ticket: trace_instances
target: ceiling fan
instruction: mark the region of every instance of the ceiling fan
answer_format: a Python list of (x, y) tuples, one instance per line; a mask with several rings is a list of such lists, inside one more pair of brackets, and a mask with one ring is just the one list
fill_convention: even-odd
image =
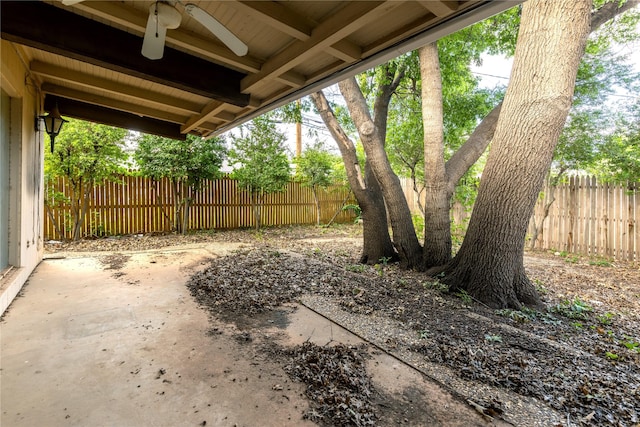
[[(142, 55), (152, 60), (161, 59), (163, 55), (167, 29), (174, 29), (178, 28), (181, 22), (181, 14), (175, 4), (183, 4), (179, 1), (155, 1), (149, 8), (149, 15), (145, 31), (142, 48)], [(249, 47), (230, 31), (203, 9), (194, 4), (187, 4), (183, 6), (185, 12), (206, 28), (238, 56), (243, 56), (247, 54)], [(79, 3), (85, 0), (62, 0), (63, 5), (71, 5)]]

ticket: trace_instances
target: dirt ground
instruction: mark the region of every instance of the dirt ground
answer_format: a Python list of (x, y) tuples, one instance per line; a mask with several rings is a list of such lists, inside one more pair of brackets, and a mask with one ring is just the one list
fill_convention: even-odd
[[(117, 277), (127, 261), (127, 252), (171, 247), (196, 248), (207, 245), (224, 251), (188, 273), (187, 288), (199, 304), (209, 312), (212, 329), (232, 328), (235, 342), (241, 344), (244, 352), (266, 356), (286, 372), (290, 382), (302, 388), (306, 406), (298, 408), (305, 419), (323, 425), (467, 425), (449, 411), (450, 418), (424, 418), (429, 395), (424, 384), (389, 394), (393, 381), (370, 382), (377, 374), (372, 358), (386, 356), (441, 387), (473, 414), (483, 414), (479, 422), (504, 422), (514, 425), (603, 425), (638, 426), (640, 409), (640, 274), (639, 265), (547, 253), (526, 253), (525, 264), (548, 308), (544, 311), (491, 310), (464, 294), (452, 294), (443, 286), (420, 273), (401, 271), (394, 265), (361, 266), (357, 262), (361, 245), (360, 226), (341, 226), (332, 228), (298, 227), (269, 229), (259, 233), (244, 231), (201, 233), (185, 236), (131, 236), (66, 244), (50, 243), (47, 251), (62, 255), (80, 251), (94, 254)], [(331, 339), (311, 345), (306, 339), (291, 349), (264, 332), (264, 328), (298, 312), (287, 304), (299, 304), (301, 310), (312, 310), (360, 337), (364, 346), (338, 345)], [(389, 385), (383, 394), (381, 384)]]

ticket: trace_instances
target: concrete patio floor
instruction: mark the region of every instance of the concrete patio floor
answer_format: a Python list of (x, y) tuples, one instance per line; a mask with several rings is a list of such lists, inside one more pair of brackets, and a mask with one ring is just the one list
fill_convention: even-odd
[[(291, 381), (283, 370), (266, 355), (234, 338), (235, 326), (222, 324), (212, 333), (213, 324), (206, 311), (196, 305), (185, 285), (186, 280), (212, 256), (212, 247), (114, 254), (76, 254), (64, 259), (48, 259), (40, 264), (19, 296), (4, 315), (0, 325), (1, 362), (0, 426), (299, 426), (314, 424), (301, 418), (309, 403), (304, 396), (305, 385)], [(424, 425), (480, 425), (485, 423), (475, 412), (405, 365), (383, 353), (371, 363), (375, 386), (401, 396), (404, 389), (419, 390), (407, 405), (408, 411), (428, 411)], [(261, 334), (284, 335), (283, 343), (298, 343), (308, 339), (324, 345), (332, 339), (337, 342), (356, 343), (360, 339), (337, 325), (301, 307), (291, 315), (287, 329), (264, 329)]]

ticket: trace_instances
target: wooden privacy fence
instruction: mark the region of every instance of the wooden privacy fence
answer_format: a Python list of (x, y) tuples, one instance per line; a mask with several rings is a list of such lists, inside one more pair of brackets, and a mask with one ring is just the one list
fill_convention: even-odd
[[(89, 208), (83, 229), (82, 236), (103, 235), (118, 235), (170, 231), (174, 219), (173, 198), (170, 181), (166, 179), (156, 181), (146, 177), (122, 176), (117, 182), (107, 181), (94, 187), (89, 200)], [(189, 230), (244, 228), (254, 226), (254, 217), (249, 194), (238, 187), (236, 180), (227, 177), (206, 182), (193, 199), (189, 214)], [(276, 226), (298, 224), (316, 224), (316, 209), (311, 189), (291, 181), (283, 192), (270, 194), (264, 197), (261, 215), (262, 226)], [(321, 210), (321, 222), (326, 223), (340, 210), (348, 195), (348, 190), (339, 187), (319, 191)], [(58, 236), (49, 215), (45, 215), (44, 228), (45, 239), (71, 238), (70, 206), (63, 204), (51, 207), (51, 212), (56, 221), (63, 226), (64, 236)], [(64, 177), (58, 177), (51, 185), (65, 196), (70, 194), (68, 182)], [(353, 221), (354, 215), (348, 211), (340, 211), (334, 221), (339, 222)], [(346, 203), (355, 203), (350, 198)]]
[[(640, 184), (618, 184), (598, 183), (594, 177), (571, 177), (567, 183), (557, 186), (555, 192), (555, 201), (551, 206), (541, 233), (538, 238), (536, 247), (541, 249), (563, 251), (591, 256), (640, 261)], [(451, 218), (457, 232), (463, 232), (471, 213), (460, 204), (455, 202), (451, 212)], [(539, 223), (550, 194), (548, 182), (537, 202), (528, 232), (529, 236), (533, 235), (533, 221)], [(401, 183), (411, 211), (415, 214), (419, 213), (417, 199), (410, 180), (402, 177)]]
[[(536, 247), (592, 256), (612, 258), (632, 261), (640, 259), (640, 232), (638, 228), (640, 217), (640, 186), (636, 184), (620, 184), (598, 183), (595, 177), (571, 177), (567, 183), (557, 186), (555, 190), (555, 201), (551, 206), (542, 231), (536, 243)], [(550, 193), (548, 183), (536, 205), (533, 221), (539, 222)], [(530, 226), (530, 232), (534, 229)]]
[[(457, 233), (464, 229), (465, 229), (471, 214), (471, 208), (465, 206), (461, 203), (456, 201), (451, 208), (450, 214), (452, 223), (456, 227)], [(409, 208), (413, 215), (421, 215), (420, 208), (418, 202), (418, 196), (414, 190), (411, 178), (401, 177), (400, 181), (403, 192), (408, 203)], [(424, 193), (421, 195), (422, 199), (422, 206), (424, 206)]]

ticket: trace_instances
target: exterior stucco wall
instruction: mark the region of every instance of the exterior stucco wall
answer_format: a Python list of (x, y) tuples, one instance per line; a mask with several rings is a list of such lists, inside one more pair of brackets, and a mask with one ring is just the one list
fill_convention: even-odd
[(31, 79), (22, 59), (12, 44), (2, 40), (0, 47), (0, 81), (2, 90), (10, 96), (9, 179), (9, 224), (8, 239), (10, 268), (0, 280), (0, 313), (4, 312), (43, 257), (43, 217), (44, 213), (43, 154), (44, 132), (35, 130), (35, 118), (40, 114), (39, 107), (41, 99), (39, 88), (35, 80)]

